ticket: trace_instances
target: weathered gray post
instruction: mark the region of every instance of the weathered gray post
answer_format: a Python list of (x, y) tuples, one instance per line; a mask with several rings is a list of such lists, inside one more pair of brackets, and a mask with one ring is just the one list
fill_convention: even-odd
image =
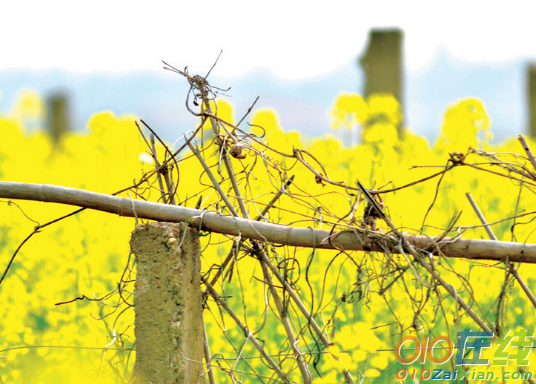
[(369, 44), (366, 53), (359, 61), (366, 75), (366, 81), (364, 93), (367, 97), (374, 93), (391, 93), (400, 103), (403, 110), (402, 61), (402, 48), (403, 32), (397, 28), (392, 30), (374, 30), (370, 31)]
[(166, 223), (149, 223), (137, 227), (131, 237), (131, 249), (137, 260), (137, 274), (134, 298), (135, 314), (136, 360), (135, 370), (136, 384), (188, 384), (205, 383), (202, 364), (198, 363), (203, 361), (203, 346), (202, 307), (199, 269), (200, 243), (196, 231), (182, 224)]
[(53, 95), (48, 98), (48, 111), (49, 115), (48, 126), (49, 131), (55, 144), (59, 142), (60, 138), (63, 134), (69, 130), (68, 123), (68, 97), (64, 92), (60, 92)]
[(536, 64), (530, 64), (528, 70), (528, 87), (527, 91), (528, 95), (529, 120), (529, 133), (531, 137), (536, 138)]
[(395, 30), (373, 30), (370, 32), (369, 43), (366, 53), (361, 59), (360, 62), (367, 75), (365, 90), (365, 97), (373, 93), (386, 92), (392, 93), (397, 100), (401, 102), (402, 96), (402, 31), (397, 29)]

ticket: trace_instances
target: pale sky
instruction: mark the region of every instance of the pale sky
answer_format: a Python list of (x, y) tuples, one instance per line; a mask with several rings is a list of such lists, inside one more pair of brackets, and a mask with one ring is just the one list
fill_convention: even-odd
[(60, 68), (74, 72), (125, 72), (135, 70), (161, 70), (163, 60), (182, 68), (188, 64), (191, 73), (203, 73), (208, 70), (220, 51), (224, 51), (217, 68), (217, 76), (236, 76), (258, 67), (265, 67), (283, 79), (302, 79), (327, 73), (354, 59), (364, 50), (369, 28), (400, 27), (405, 31), (405, 65), (408, 70), (417, 71), (425, 66), (441, 45), (459, 59), (475, 62), (497, 62), (523, 58), (536, 60), (536, 1), (512, 0), (505, 2), (459, 0), (439, 1), (323, 1), (319, 7), (312, 1), (157, 1), (94, 1), (86, 2), (51, 0), (43, 1), (18, 1), (0, 0), (0, 70), (13, 68), (44, 69)]

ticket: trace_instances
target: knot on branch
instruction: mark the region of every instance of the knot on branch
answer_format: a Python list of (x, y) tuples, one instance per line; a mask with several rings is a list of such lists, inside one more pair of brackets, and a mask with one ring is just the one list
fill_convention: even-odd
[(462, 165), (463, 165), (465, 161), (466, 155), (459, 152), (448, 153), (450, 157), (449, 162), (452, 162), (453, 166)]

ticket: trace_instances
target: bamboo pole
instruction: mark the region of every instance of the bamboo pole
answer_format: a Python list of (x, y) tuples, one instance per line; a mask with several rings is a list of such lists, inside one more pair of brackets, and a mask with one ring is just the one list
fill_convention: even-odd
[(163, 204), (167, 204), (166, 192), (163, 185), (162, 176), (160, 168), (161, 164), (158, 160), (156, 146), (155, 142), (154, 135), (152, 132), (150, 136), (151, 147), (156, 170), (157, 170), (157, 178), (161, 194)]
[[(71, 188), (44, 184), (35, 184), (0, 181), (0, 198), (28, 200), (59, 203), (103, 211), (128, 217), (173, 222), (187, 222), (195, 228), (201, 227), (208, 231), (279, 244), (302, 247), (313, 247), (321, 249), (339, 249), (363, 251), (367, 234), (361, 232), (357, 229), (345, 231), (332, 231), (272, 224), (221, 215), (216, 212), (205, 211), (179, 206), (168, 205), (113, 196)], [(536, 263), (536, 244), (530, 244), (474, 239), (461, 239), (443, 238), (439, 244), (443, 254), (448, 257), (464, 258), (472, 260), (485, 260)], [(372, 233), (374, 237), (370, 251), (382, 252), (386, 249), (393, 253), (398, 253), (398, 238), (386, 234)], [(422, 236), (406, 236), (407, 242), (417, 248), (425, 248), (431, 246), (433, 238)], [(381, 247), (375, 244), (381, 242)], [(436, 252), (432, 247), (431, 252)]]
[(208, 340), (207, 332), (206, 331), (206, 327), (203, 316), (201, 316), (201, 319), (203, 331), (203, 343), (205, 359), (207, 370), (208, 380), (209, 384), (216, 384), (215, 379), (214, 373), (212, 365), (212, 357), (210, 352), (210, 348)]

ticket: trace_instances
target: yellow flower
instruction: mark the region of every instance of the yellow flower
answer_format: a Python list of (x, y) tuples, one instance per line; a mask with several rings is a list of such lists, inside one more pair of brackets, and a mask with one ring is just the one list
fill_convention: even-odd
[(356, 93), (341, 93), (337, 98), (333, 107), (329, 112), (330, 119), (332, 128), (336, 130), (340, 128), (350, 129), (359, 123), (362, 123), (366, 118), (368, 113), (367, 110), (367, 106), (362, 96)]
[(366, 125), (371, 125), (380, 122), (391, 124), (398, 127), (402, 120), (402, 113), (400, 104), (393, 95), (386, 93), (376, 93), (367, 97), (368, 111), (368, 117)]

